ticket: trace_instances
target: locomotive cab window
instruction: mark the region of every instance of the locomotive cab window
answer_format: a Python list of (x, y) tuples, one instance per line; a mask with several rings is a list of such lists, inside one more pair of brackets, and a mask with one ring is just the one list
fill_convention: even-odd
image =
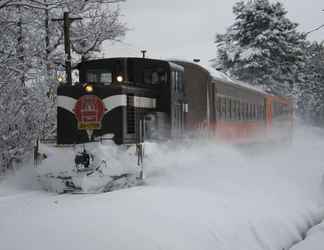
[(107, 71), (88, 71), (86, 75), (86, 78), (87, 82), (92, 83), (97, 83), (106, 85), (110, 85), (112, 82), (112, 73)]

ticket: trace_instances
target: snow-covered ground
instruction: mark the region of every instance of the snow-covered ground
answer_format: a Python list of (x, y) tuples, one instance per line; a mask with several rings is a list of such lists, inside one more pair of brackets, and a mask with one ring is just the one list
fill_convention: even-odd
[[(167, 250), (180, 249), (190, 250), (205, 249), (222, 250), (245, 249), (249, 250), (260, 249), (288, 249), (296, 243), (302, 241), (292, 250), (302, 250), (323, 249), (324, 241), (323, 226), (319, 226), (308, 233), (306, 240), (302, 242), (308, 229), (324, 219), (322, 176), (324, 172), (323, 152), (324, 148), (324, 131), (312, 129), (310, 133), (305, 127), (296, 131), (293, 143), (288, 149), (284, 146), (273, 149), (256, 147), (237, 148), (221, 145), (204, 139), (189, 141), (183, 146), (166, 143), (160, 145), (148, 144), (146, 148), (147, 157), (145, 161), (146, 177), (146, 185), (103, 194), (89, 195), (59, 195), (42, 191), (36, 179), (35, 168), (26, 167), (15, 175), (0, 181), (0, 235), (1, 249), (10, 250), (39, 250), (110, 249), (114, 250), (141, 249), (163, 249)], [(135, 160), (119, 150), (110, 153), (111, 163), (120, 164), (118, 168), (136, 166)], [(322, 243), (316, 242), (317, 249), (303, 246), (321, 237)], [(56, 165), (64, 167), (63, 155)]]

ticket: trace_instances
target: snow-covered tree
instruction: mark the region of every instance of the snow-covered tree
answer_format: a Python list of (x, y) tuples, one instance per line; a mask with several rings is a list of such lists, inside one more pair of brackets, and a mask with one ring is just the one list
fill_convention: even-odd
[(305, 65), (300, 72), (303, 77), (303, 81), (300, 81), (296, 87), (298, 109), (300, 114), (306, 121), (314, 124), (318, 124), (323, 126), (324, 118), (324, 44), (322, 43), (312, 42), (314, 43), (306, 43), (304, 50), (306, 52)]
[(285, 95), (291, 93), (294, 83), (298, 81), (296, 72), (302, 67), (304, 58), (302, 47), (306, 36), (296, 31), (298, 25), (289, 20), (286, 15), (287, 13), (281, 2), (270, 3), (269, 0), (252, 0), (247, 2), (241, 1), (234, 5), (233, 10), (235, 16), (235, 20), (234, 24), (230, 26), (225, 34), (216, 34), (217, 53), (217, 57), (214, 61), (214, 67), (220, 69), (237, 78), (255, 85), (261, 85), (268, 91), (277, 94)]
[(74, 16), (81, 17), (82, 21), (75, 22), (71, 27), (72, 40), (74, 52), (80, 55), (77, 59), (83, 57), (89, 57), (93, 51), (99, 51), (101, 43), (106, 40), (121, 40), (126, 31), (126, 25), (120, 22), (120, 8), (110, 5), (124, 0), (83, 0), (79, 1), (73, 0), (0, 0), (0, 128), (0, 174), (6, 169), (12, 167), (15, 161), (20, 161), (25, 154), (31, 151), (36, 138), (42, 137), (53, 130), (55, 123), (55, 88), (58, 84), (55, 78), (58, 65), (64, 65), (63, 30), (63, 23), (53, 22), (52, 18), (62, 18), (63, 12), (68, 11)]
[(72, 45), (73, 51), (79, 55), (81, 55), (82, 59), (87, 59), (91, 58), (93, 53), (100, 52), (100, 47), (103, 42), (108, 40), (115, 41), (120, 41), (124, 36), (127, 29), (125, 25), (120, 20), (120, 10), (118, 7), (112, 10), (109, 5), (101, 8), (98, 7), (97, 5), (92, 6), (92, 8), (82, 15), (84, 21), (80, 22), (76, 22), (73, 26), (72, 33)]
[(35, 86), (30, 82), (34, 77), (30, 74), (30, 70), (34, 67), (33, 63), (33, 59), (36, 55), (35, 44), (29, 41), (35, 41), (31, 38), (32, 30), (30, 30), (31, 19), (28, 16), (33, 14), (19, 5), (5, 7), (0, 9), (0, 91), (0, 117), (1, 121), (0, 128), (0, 173), (13, 166), (15, 162), (20, 161), (24, 155), (30, 151), (40, 129), (39, 125), (45, 120), (44, 114), (46, 114), (46, 100), (39, 86)]

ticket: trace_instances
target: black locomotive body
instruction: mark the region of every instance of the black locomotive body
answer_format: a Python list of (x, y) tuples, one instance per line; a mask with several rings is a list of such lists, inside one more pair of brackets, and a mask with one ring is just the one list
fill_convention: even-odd
[(184, 126), (185, 99), (184, 98), (183, 67), (167, 61), (138, 58), (113, 58), (88, 61), (78, 65), (80, 78), (78, 83), (71, 85), (64, 84), (59, 87), (57, 93), (58, 97), (57, 144), (72, 144), (88, 142), (97, 139), (112, 138), (116, 144), (130, 144), (137, 143), (146, 138), (151, 138), (163, 136), (168, 137), (177, 135), (182, 133)]

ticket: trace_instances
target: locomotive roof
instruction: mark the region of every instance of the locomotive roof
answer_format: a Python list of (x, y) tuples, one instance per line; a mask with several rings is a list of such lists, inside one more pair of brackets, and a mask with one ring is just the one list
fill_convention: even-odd
[[(137, 57), (114, 57), (110, 58), (104, 58), (88, 60), (83, 63), (95, 63), (108, 61), (113, 60), (125, 60), (129, 59), (142, 61), (146, 60), (147, 61), (153, 61), (167, 64), (172, 68), (174, 68), (178, 70), (183, 70), (183, 66), (177, 64), (172, 62), (173, 61), (158, 59), (147, 58)], [(82, 64), (82, 62), (77, 65), (79, 66), (83, 65)]]

